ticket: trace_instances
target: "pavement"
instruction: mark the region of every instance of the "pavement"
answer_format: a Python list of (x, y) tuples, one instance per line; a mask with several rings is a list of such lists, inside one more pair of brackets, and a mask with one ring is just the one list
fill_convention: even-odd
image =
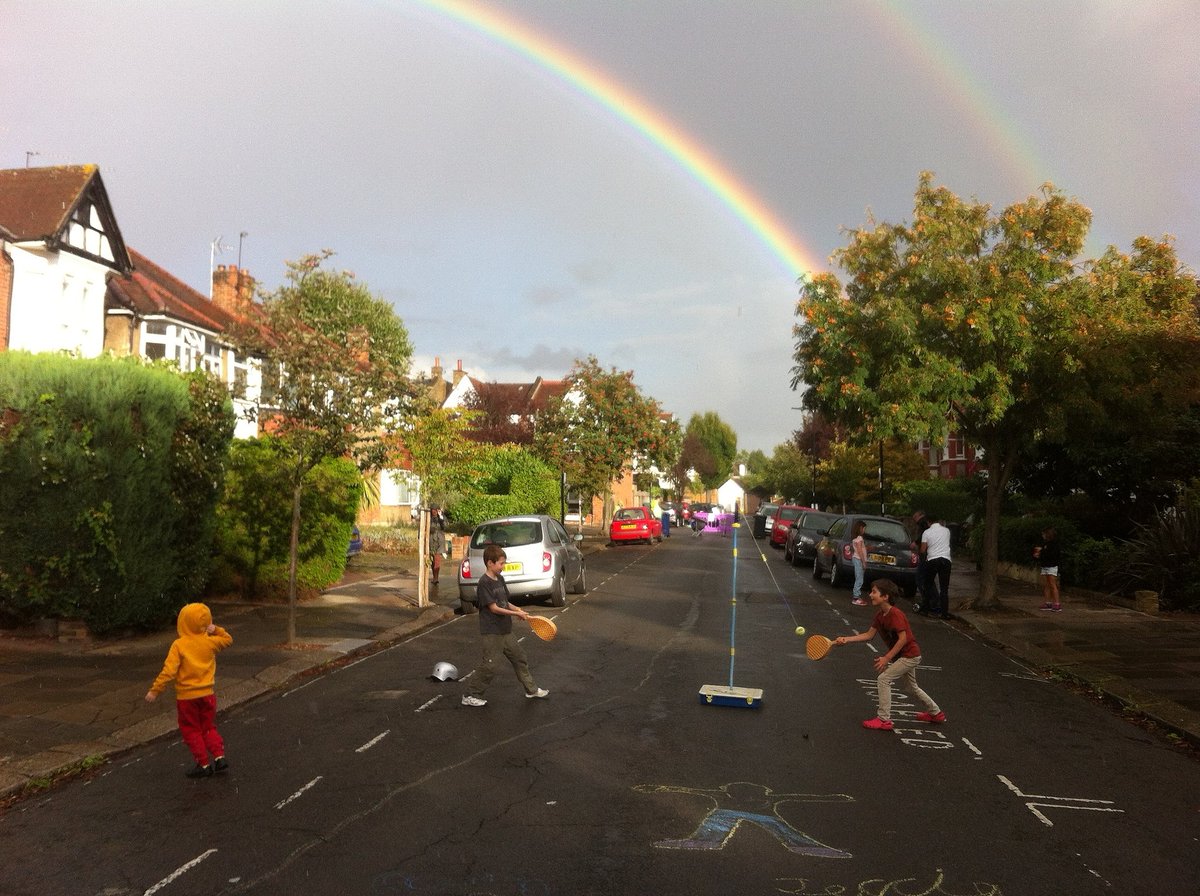
[[(174, 627), (157, 633), (110, 640), (0, 630), (0, 801), (38, 792), (62, 777), (93, 767), (140, 745), (178, 734), (171, 689), (152, 705), (143, 700), (175, 636)], [(1145, 614), (1119, 601), (1067, 590), (1061, 613), (1040, 612), (1041, 596), (1035, 584), (1001, 577), (997, 592), (1003, 608), (989, 612), (967, 608), (979, 591), (979, 575), (971, 562), (955, 561), (950, 588), (955, 625), (969, 626), (995, 644), (1048, 674), (1074, 681), (1163, 728), (1166, 735), (1200, 748), (1200, 614)], [(285, 644), (287, 605), (209, 601), (216, 622), (233, 632), (236, 642), (218, 658), (217, 694), (222, 710), (272, 692), (352, 656), (383, 649), (427, 627), (452, 619), (458, 602), (451, 572), (428, 606), (418, 607), (415, 570), (363, 572), (352, 562), (346, 578), (328, 591), (297, 606), (297, 645)], [(585, 551), (605, 550), (605, 539), (592, 532), (585, 541)]]

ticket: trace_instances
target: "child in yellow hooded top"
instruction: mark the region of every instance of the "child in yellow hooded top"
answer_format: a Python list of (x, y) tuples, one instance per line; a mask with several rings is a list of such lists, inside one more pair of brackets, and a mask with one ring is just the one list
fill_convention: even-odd
[[(186, 774), (193, 778), (207, 777), (228, 768), (223, 741), (215, 728), (216, 700), (214, 689), (217, 653), (232, 643), (232, 636), (222, 628), (213, 624), (210, 609), (204, 603), (191, 603), (181, 609), (177, 622), (178, 637), (172, 644), (162, 670), (145, 696), (146, 702), (154, 702), (169, 682), (174, 682), (177, 702), (177, 721), (182, 739), (195, 758), (196, 766)], [(210, 752), (214, 762), (209, 762)]]

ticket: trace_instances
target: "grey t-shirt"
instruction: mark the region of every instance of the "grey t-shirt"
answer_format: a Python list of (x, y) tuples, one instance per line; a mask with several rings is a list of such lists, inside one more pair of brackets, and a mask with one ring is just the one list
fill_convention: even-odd
[(481, 634), (510, 634), (512, 630), (512, 619), (510, 615), (493, 613), (489, 608), (492, 602), (505, 609), (509, 608), (508, 589), (501, 574), (494, 579), (484, 574), (477, 587), (477, 600)]

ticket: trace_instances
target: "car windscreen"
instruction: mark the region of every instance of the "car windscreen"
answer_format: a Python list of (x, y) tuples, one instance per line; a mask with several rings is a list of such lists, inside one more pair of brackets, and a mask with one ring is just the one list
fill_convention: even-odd
[(865, 538), (880, 541), (903, 545), (908, 544), (911, 540), (907, 532), (901, 524), (893, 521), (877, 520), (866, 520), (866, 528)]
[(495, 544), (501, 547), (516, 547), (542, 542), (541, 524), (534, 520), (515, 520), (502, 522), (483, 524), (476, 529), (471, 542), (473, 548), (481, 548), (489, 544)]
[(803, 511), (799, 508), (784, 508), (778, 511), (778, 519), (783, 522), (789, 522), (798, 518)]
[(838, 519), (838, 515), (825, 513), (813, 512), (809, 512), (804, 514), (798, 521), (798, 525), (803, 528), (823, 532), (827, 531), (830, 526)]
[(614, 515), (614, 520), (619, 521), (642, 520), (646, 516), (640, 508), (626, 508), (617, 511)]

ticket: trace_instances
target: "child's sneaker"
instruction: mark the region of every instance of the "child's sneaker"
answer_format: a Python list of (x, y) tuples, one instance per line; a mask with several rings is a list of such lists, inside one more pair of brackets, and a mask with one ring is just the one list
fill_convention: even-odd
[(890, 731), (894, 729), (894, 725), (892, 721), (888, 720), (884, 720), (877, 717), (863, 722), (862, 726), (867, 729), (876, 730)]
[(858, 606), (865, 606), (869, 603), (864, 599), (860, 598), (856, 598), (852, 600), (852, 604)]
[(211, 765), (202, 765), (196, 764), (194, 768), (186, 773), (187, 778), (199, 779), (212, 776), (214, 772)]
[(223, 756), (215, 758), (213, 765), (216, 772), (223, 772), (229, 769), (229, 764), (226, 758)]
[(472, 695), (464, 695), (461, 702), (464, 706), (479, 707), (486, 705), (486, 700), (480, 698)]
[(919, 721), (934, 724), (944, 723), (946, 719), (945, 711), (940, 711), (936, 714), (932, 714), (928, 712), (922, 711), (915, 714), (915, 718)]
[(543, 699), (549, 696), (549, 691), (544, 688), (539, 688), (534, 692), (525, 694), (526, 698), (534, 699), (532, 698)]
[(1041, 610), (1052, 610), (1055, 606), (1049, 602), (1045, 602), (1038, 608)]
[(1062, 608), (1061, 604), (1054, 604), (1049, 608), (1051, 612), (1061, 612)]

